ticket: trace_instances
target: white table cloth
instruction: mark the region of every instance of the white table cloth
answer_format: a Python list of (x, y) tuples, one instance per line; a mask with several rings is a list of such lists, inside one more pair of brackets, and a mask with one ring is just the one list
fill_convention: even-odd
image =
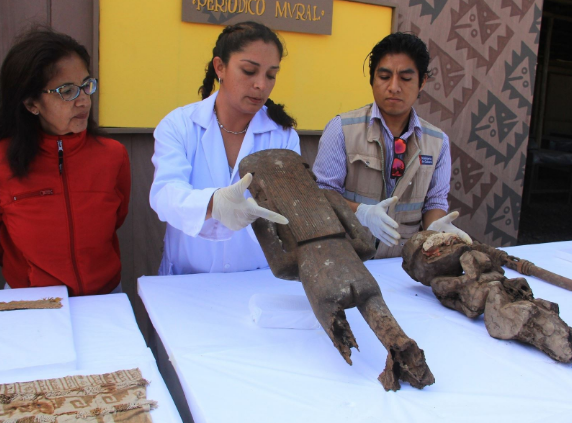
[(23, 301), (34, 301), (52, 297), (61, 297), (62, 308), (54, 309), (14, 310), (0, 312), (0, 380), (19, 374), (21, 368), (28, 368), (32, 371), (40, 372), (46, 369), (72, 370), (76, 368), (76, 354), (74, 345), (67, 288), (61, 286), (29, 289), (16, 289), (0, 290), (0, 302)]
[[(376, 378), (384, 367), (387, 353), (356, 309), (346, 310), (347, 316), (360, 348), (352, 351), (353, 367), (346, 364), (323, 330), (295, 330), (259, 328), (251, 321), (248, 305), (251, 296), (259, 293), (293, 295), (304, 293), (300, 283), (276, 279), (269, 270), (235, 273), (139, 278), (138, 288), (148, 313), (177, 373), (196, 423), (385, 422), (520, 422), (570, 422), (572, 414), (572, 365), (558, 363), (533, 347), (514, 341), (497, 340), (488, 335), (482, 317), (472, 320), (441, 305), (430, 289), (410, 279), (401, 267), (401, 258), (366, 262), (366, 266), (377, 280), (388, 306), (404, 330), (425, 352), (427, 361), (436, 379), (435, 385), (418, 390), (404, 383), (399, 392), (386, 392)], [(572, 279), (572, 263), (555, 256), (558, 251), (571, 249), (572, 242), (506, 248), (508, 252)], [(559, 303), (562, 317), (568, 324), (572, 323), (572, 293), (531, 277), (527, 277), (536, 297)], [(507, 270), (507, 277), (517, 277), (518, 273)]]
[[(147, 388), (147, 398), (158, 401), (159, 407), (150, 413), (154, 423), (180, 423), (181, 419), (156, 365), (153, 355), (147, 347), (136, 322), (130, 302), (124, 293), (97, 296), (75, 297), (69, 298), (68, 312), (71, 317), (73, 334), (69, 339), (74, 345), (78, 364), (72, 369), (63, 369), (48, 366), (40, 370), (32, 368), (22, 368), (17, 372), (5, 377), (0, 376), (0, 383), (20, 382), (39, 379), (63, 377), (69, 375), (81, 375), (106, 373), (124, 369), (139, 368), (144, 378), (150, 382)], [(2, 341), (0, 345), (2, 350), (11, 347)], [(58, 353), (59, 349), (55, 344), (54, 353)], [(6, 292), (17, 290), (6, 290)], [(6, 313), (16, 313), (11, 311)]]

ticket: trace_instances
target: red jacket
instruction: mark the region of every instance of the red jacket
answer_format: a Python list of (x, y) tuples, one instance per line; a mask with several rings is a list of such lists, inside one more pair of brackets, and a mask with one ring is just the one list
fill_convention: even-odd
[[(108, 294), (119, 284), (121, 275), (120, 251), (116, 231), (122, 225), (128, 212), (131, 180), (128, 154), (124, 146), (115, 140), (99, 137), (95, 138), (84, 133), (61, 136), (43, 135), (40, 144), (40, 151), (31, 164), (28, 177), (14, 178), (7, 162), (8, 140), (0, 140), (0, 261), (4, 278), (12, 288), (64, 285), (68, 286), (70, 295)], [(59, 158), (59, 143), (63, 152)]]

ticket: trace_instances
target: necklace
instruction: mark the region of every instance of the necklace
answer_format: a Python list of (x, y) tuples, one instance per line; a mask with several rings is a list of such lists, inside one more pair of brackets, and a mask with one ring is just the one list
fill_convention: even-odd
[(218, 119), (217, 112), (216, 114), (216, 109), (213, 108), (214, 113), (217, 123), (221, 129), (228, 133), (236, 135), (244, 134), (247, 130), (250, 122), (247, 124), (244, 130), (236, 132), (234, 131), (229, 130), (223, 126)]

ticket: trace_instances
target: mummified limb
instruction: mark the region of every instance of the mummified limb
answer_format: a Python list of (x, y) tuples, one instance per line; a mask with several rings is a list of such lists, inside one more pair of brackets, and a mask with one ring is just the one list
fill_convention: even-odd
[[(533, 299), (529, 287), (524, 278), (506, 279), (501, 283), (496, 283), (491, 286), (485, 309), (485, 324), (490, 335), (495, 338), (502, 339), (515, 339), (535, 346), (555, 360), (562, 362), (572, 362), (572, 330), (558, 315), (558, 305), (541, 299)], [(514, 292), (524, 289), (531, 295), (515, 295)]]
[(459, 260), (464, 273), (457, 277), (435, 277), (430, 283), (435, 295), (441, 302), (445, 306), (461, 312), (467, 316), (473, 318), (479, 316), (484, 312), (486, 300), (488, 295), (488, 283), (503, 278), (503, 274), (492, 269), (492, 264), (489, 258), (482, 253), (473, 251), (466, 251), (461, 256)]
[(275, 277), (301, 280), (305, 291), (316, 317), (344, 359), (351, 365), (351, 347), (359, 348), (346, 318), (345, 309), (357, 307), (388, 352), (385, 369), (379, 379), (387, 391), (400, 389), (400, 379), (419, 389), (435, 382), (434, 378), (425, 361), (423, 350), (405, 334), (392, 315), (382, 297), (378, 284), (361, 261), (371, 258), (375, 252), (371, 239), (341, 196), (333, 191), (320, 190), (315, 183), (307, 166), (298, 155), (288, 150), (265, 150), (242, 159), (239, 170), (242, 176), (250, 171), (254, 177), (249, 191), (260, 205), (288, 217), (289, 225), (277, 225), (260, 218), (252, 225)]
[(558, 305), (541, 299), (534, 299), (532, 291), (524, 278), (506, 279), (501, 267), (502, 261), (497, 254), (489, 255), (484, 248), (473, 249), (453, 235), (442, 234), (426, 231), (415, 235), (403, 248), (403, 268), (412, 278), (432, 287), (434, 293), (443, 305), (461, 312), (469, 317), (474, 318), (484, 313), (485, 323), (490, 336), (500, 339), (514, 339), (533, 345), (557, 361), (572, 362), (572, 330), (559, 316)]

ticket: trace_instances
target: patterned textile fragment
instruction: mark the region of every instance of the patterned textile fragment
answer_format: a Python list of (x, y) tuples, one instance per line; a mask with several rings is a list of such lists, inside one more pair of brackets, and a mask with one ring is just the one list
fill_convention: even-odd
[(20, 310), (29, 309), (57, 309), (62, 308), (61, 298), (57, 297), (55, 298), (46, 298), (41, 300), (21, 301), (0, 302), (0, 311)]
[(143, 379), (139, 368), (98, 375), (80, 376), (69, 376), (62, 378), (4, 384), (0, 384), (0, 423), (79, 423), (83, 422), (130, 423), (153, 423), (148, 411), (157, 407), (157, 403), (146, 399), (147, 380)]

